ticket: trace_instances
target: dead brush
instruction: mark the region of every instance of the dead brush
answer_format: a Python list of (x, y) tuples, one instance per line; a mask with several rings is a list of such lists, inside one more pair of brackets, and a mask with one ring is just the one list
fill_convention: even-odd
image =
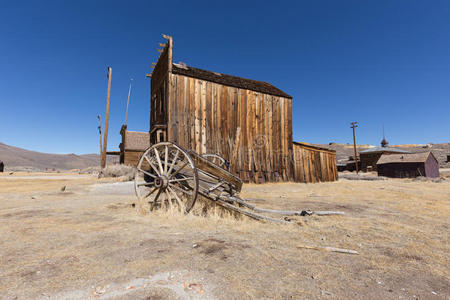
[(163, 202), (165, 203), (160, 203), (155, 206), (151, 212), (150, 209), (140, 209), (139, 211), (141, 215), (149, 214), (155, 214), (161, 217), (174, 218), (194, 218), (209, 219), (217, 221), (219, 220), (238, 221), (242, 220), (243, 216), (236, 212), (231, 211), (219, 205), (214, 202), (199, 195), (196, 201), (194, 206), (188, 214), (185, 213), (185, 208), (178, 205), (170, 205), (167, 200)]
[(106, 168), (102, 169), (98, 175), (98, 178), (119, 178), (123, 181), (130, 181), (134, 179), (135, 175), (135, 168), (126, 165), (120, 164), (115, 164), (111, 165), (108, 165)]

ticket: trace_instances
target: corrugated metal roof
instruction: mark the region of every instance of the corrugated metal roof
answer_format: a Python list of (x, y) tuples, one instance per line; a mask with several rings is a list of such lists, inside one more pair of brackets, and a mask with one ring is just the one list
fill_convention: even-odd
[(377, 163), (377, 165), (383, 164), (394, 163), (424, 163), (432, 153), (430, 152), (424, 152), (422, 153), (390, 154), (383, 154), (380, 158)]
[(192, 67), (173, 63), (172, 73), (186, 76), (208, 81), (214, 82), (220, 84), (254, 91), (281, 97), (292, 98), (292, 97), (279, 89), (270, 84), (266, 82), (258, 81), (215, 72), (194, 68)]
[(370, 148), (366, 150), (360, 151), (358, 152), (363, 154), (368, 153), (381, 153), (386, 152), (403, 153), (410, 153), (406, 151), (401, 149), (386, 147), (373, 147), (375, 148)]

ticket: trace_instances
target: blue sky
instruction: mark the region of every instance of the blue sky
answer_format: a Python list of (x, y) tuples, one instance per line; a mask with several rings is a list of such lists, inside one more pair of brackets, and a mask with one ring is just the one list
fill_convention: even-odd
[(134, 78), (128, 121), (129, 130), (147, 131), (149, 127), (149, 82), (145, 75), (159, 55), (156, 50), (164, 32), (174, 37), (174, 61), (209, 70), (269, 82), (293, 96), (293, 118), (294, 140), (315, 143), (352, 142), (351, 121), (358, 121), (357, 143), (379, 144), (382, 137), (382, 122), (386, 123), (386, 137), (391, 144), (441, 142), (450, 142), (450, 1), (379, 0), (362, 1), (240, 1), (9, 1), (0, 0), (0, 95), (1, 113), (0, 142), (37, 151), (59, 153), (98, 153), (97, 115), (104, 117), (107, 81), (106, 66), (113, 68), (108, 149), (117, 151), (120, 140), (119, 130), (124, 120), (129, 78)]

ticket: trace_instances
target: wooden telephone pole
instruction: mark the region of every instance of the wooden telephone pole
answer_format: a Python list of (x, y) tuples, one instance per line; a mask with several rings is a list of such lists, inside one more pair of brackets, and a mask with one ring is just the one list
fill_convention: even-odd
[(353, 129), (353, 133), (354, 149), (354, 154), (355, 164), (356, 172), (358, 175), (359, 170), (358, 169), (358, 162), (356, 146), (355, 132), (355, 128), (358, 127), (357, 122), (352, 122), (351, 125), (352, 125), (351, 128)]
[(108, 133), (109, 119), (110, 98), (111, 82), (112, 72), (112, 68), (108, 66), (108, 76), (107, 74), (108, 80), (107, 98), (106, 111), (106, 117), (105, 122), (104, 135), (103, 150), (101, 154), (101, 168), (105, 168), (106, 166), (106, 162), (107, 142)]

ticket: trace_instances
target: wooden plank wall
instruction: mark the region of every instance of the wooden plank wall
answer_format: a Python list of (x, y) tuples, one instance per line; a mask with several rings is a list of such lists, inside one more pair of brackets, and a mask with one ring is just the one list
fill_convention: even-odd
[(138, 163), (140, 158), (144, 151), (124, 151), (124, 164), (127, 165), (131, 166), (136, 167)]
[[(200, 154), (211, 153), (219, 154), (231, 162), (232, 173), (237, 174), (244, 182), (288, 181), (293, 179), (292, 162), (288, 155), (292, 152), (292, 99), (269, 95), (249, 90), (226, 86), (211, 82), (180, 75), (169, 73), (169, 81), (168, 140), (176, 142), (185, 148), (194, 150)], [(240, 135), (235, 150), (236, 134), (240, 127)], [(235, 158), (231, 158), (234, 152)]]
[[(123, 156), (123, 162), (120, 162), (128, 166), (137, 167), (139, 160), (144, 152), (145, 151), (137, 151), (127, 150), (122, 152)], [(150, 166), (145, 160), (141, 166), (144, 170), (149, 170), (150, 168)]]
[(318, 148), (299, 143), (294, 143), (293, 148), (294, 182), (316, 182), (335, 181), (338, 179), (336, 162), (336, 153), (335, 151)]
[[(172, 39), (170, 36), (156, 64), (151, 77), (151, 89), (150, 94), (151, 98), (150, 105), (150, 129), (154, 128), (154, 125), (162, 125), (167, 123), (167, 113), (168, 109), (167, 102), (167, 96), (169, 92), (169, 87), (168, 83), (169, 75), (172, 69)], [(150, 137), (151, 143), (156, 143), (156, 132), (152, 132)]]

